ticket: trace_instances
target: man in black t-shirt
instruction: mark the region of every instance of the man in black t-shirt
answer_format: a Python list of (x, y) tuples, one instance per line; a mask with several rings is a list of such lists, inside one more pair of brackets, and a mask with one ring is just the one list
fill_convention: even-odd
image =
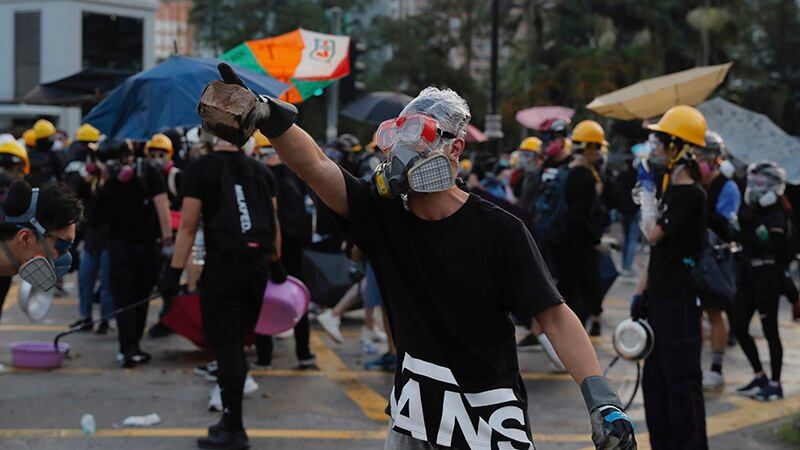
[(203, 271), (198, 284), (204, 336), (211, 348), (218, 364), (217, 379), (220, 388), (224, 413), (219, 423), (209, 428), (207, 437), (197, 440), (200, 448), (233, 449), (249, 448), (242, 421), (242, 396), (248, 367), (244, 352), (244, 337), (252, 334), (259, 315), (268, 278), (270, 261), (280, 258), (281, 240), (276, 212), (275, 179), (267, 167), (245, 155), (240, 148), (219, 139), (213, 152), (194, 161), (183, 171), (181, 221), (170, 266), (166, 270), (158, 286), (165, 296), (176, 295), (180, 276), (187, 262), (199, 223), (202, 217), (206, 251)]
[[(592, 419), (595, 442), (605, 448), (636, 448), (632, 428), (609, 381), (601, 376), (599, 364), (583, 327), (560, 297), (532, 239), (520, 220), (453, 185), (470, 115), (466, 102), (453, 91), (428, 87), (406, 106), (399, 118), (384, 122), (378, 129), (376, 143), (390, 158), (376, 169), (372, 181), (358, 180), (326, 157), (309, 135), (293, 124), (296, 108), (268, 97), (250, 112), (259, 129), (270, 139), (284, 163), (305, 180), (335, 214), (339, 224), (354, 243), (371, 259), (386, 310), (398, 356), (393, 390), (390, 396), (390, 426), (385, 449), (444, 448), (533, 448), (525, 387), (519, 372), (511, 313), (524, 323), (536, 317), (564, 363), (581, 387)], [(242, 83), (229, 67), (221, 64), (222, 77), (230, 84)], [(201, 112), (205, 128), (217, 128), (221, 134), (229, 131)]]
[[(702, 311), (697, 296), (692, 270), (697, 263), (706, 229), (706, 194), (700, 183), (700, 171), (693, 155), (693, 147), (703, 147), (705, 143), (706, 121), (700, 112), (689, 106), (677, 106), (667, 111), (657, 124), (650, 125), (653, 150), (648, 162), (650, 170), (640, 169), (641, 228), (645, 238), (652, 245), (647, 273), (640, 280), (630, 308), (633, 318), (647, 318), (654, 333), (654, 348), (645, 361), (642, 382), (645, 412), (652, 449), (708, 449), (705, 421), (705, 410), (701, 381), (700, 356), (702, 344), (700, 323)], [(665, 172), (662, 180), (656, 180), (655, 172)], [(662, 197), (656, 201), (657, 182)]]
[[(98, 195), (97, 212), (98, 223), (108, 225), (108, 253), (111, 289), (117, 309), (130, 306), (151, 296), (158, 278), (162, 251), (167, 253), (172, 245), (172, 231), (170, 226), (168, 201), (165, 184), (157, 169), (140, 158), (135, 158), (130, 140), (116, 141), (116, 148), (102, 151), (115, 156), (104, 164), (103, 184)], [(150, 362), (151, 355), (140, 348), (147, 318), (148, 302), (116, 315), (120, 348), (117, 359), (123, 369)]]

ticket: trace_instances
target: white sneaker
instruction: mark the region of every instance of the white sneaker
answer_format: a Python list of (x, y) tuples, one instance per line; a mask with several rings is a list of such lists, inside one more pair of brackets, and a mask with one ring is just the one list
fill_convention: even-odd
[(219, 385), (215, 384), (212, 388), (210, 392), (210, 396), (208, 404), (208, 410), (212, 412), (219, 412), (223, 411), (223, 408), (221, 394), (221, 389)]
[(714, 371), (708, 371), (703, 373), (702, 384), (703, 389), (707, 390), (711, 390), (716, 389), (721, 387), (725, 384), (723, 376), (719, 373)]
[(365, 326), (361, 326), (361, 338), (362, 342), (376, 342), (385, 343), (387, 340), (387, 335), (381, 330), (377, 328), (370, 329)]
[(243, 395), (247, 396), (254, 393), (259, 389), (259, 385), (249, 373), (246, 377), (243, 389)]
[(317, 316), (317, 321), (330, 336), (335, 341), (338, 343), (342, 343), (344, 339), (340, 331), (340, 327), (341, 319), (333, 315), (332, 310), (328, 309)]

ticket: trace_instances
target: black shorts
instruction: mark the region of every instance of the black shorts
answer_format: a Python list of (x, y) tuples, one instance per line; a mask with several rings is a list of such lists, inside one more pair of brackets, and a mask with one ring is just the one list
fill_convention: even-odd
[(720, 311), (724, 311), (728, 309), (729, 305), (729, 300), (723, 297), (717, 295), (706, 293), (699, 293), (698, 296), (700, 299), (702, 308)]

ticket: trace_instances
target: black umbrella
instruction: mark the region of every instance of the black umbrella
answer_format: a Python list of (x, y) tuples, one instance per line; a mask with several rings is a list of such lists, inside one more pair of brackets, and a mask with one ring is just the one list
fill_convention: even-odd
[(372, 125), (378, 125), (385, 120), (397, 117), (405, 106), (412, 100), (412, 97), (401, 93), (380, 91), (368, 94), (349, 104), (342, 110), (341, 114), (357, 121)]

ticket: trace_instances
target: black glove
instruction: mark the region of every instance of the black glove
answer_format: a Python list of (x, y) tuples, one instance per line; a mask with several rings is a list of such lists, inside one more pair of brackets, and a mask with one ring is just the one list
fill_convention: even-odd
[(635, 320), (642, 319), (646, 319), (648, 314), (647, 296), (643, 293), (644, 294), (634, 294), (631, 299), (630, 308), (630, 314), (631, 318)]
[[(278, 99), (253, 93), (257, 100), (249, 114), (246, 122), (254, 123), (256, 126), (267, 138), (271, 139), (281, 135), (295, 122), (298, 112), (296, 107), (290, 103), (285, 102)], [(240, 86), (246, 88), (242, 80), (235, 72), (231, 66), (225, 63), (219, 63), (218, 68), (223, 82)]]
[(280, 261), (274, 261), (270, 263), (270, 278), (273, 283), (277, 284), (281, 284), (285, 282), (288, 276), (286, 269)]
[(581, 384), (581, 391), (590, 414), (590, 419), (592, 430), (592, 439), (597, 450), (635, 450), (637, 445), (631, 420), (621, 409), (621, 402), (609, 379), (603, 376), (592, 376), (585, 379)]
[(178, 269), (167, 265), (162, 273), (161, 277), (158, 284), (158, 289), (164, 299), (170, 299), (175, 297), (180, 291), (180, 279), (183, 269)]

